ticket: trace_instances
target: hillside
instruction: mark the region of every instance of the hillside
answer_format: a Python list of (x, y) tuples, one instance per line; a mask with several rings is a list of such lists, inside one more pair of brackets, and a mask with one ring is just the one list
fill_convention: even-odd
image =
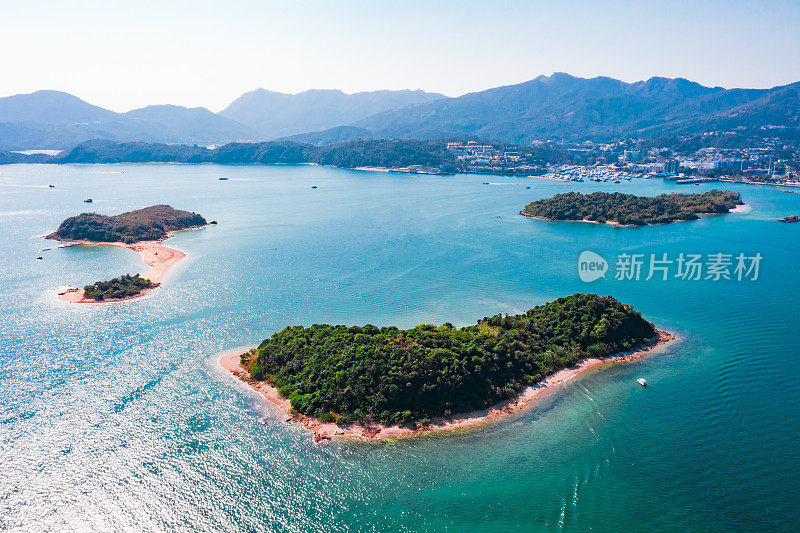
[(51, 156), (43, 154), (23, 154), (1, 150), (0, 151), (0, 165), (20, 163), (43, 163), (50, 162), (52, 158)]
[(64, 125), (93, 122), (110, 119), (114, 117), (116, 113), (88, 103), (68, 93), (50, 90), (42, 90), (27, 94), (21, 94), (0, 98), (0, 123), (36, 123), (56, 125)]
[(81, 144), (46, 160), (55, 164), (76, 163), (170, 162), (181, 163), (253, 164), (289, 164), (312, 163), (349, 168), (368, 166), (398, 167), (415, 164), (437, 166), (454, 163), (455, 157), (445, 150), (441, 143), (408, 139), (395, 140), (357, 140), (320, 147), (288, 141), (278, 141), (255, 143), (230, 143), (211, 150), (205, 147), (151, 143), (118, 143), (110, 141), (92, 141)]
[(322, 130), (351, 123), (388, 110), (444, 98), (441, 94), (424, 92), (420, 90), (380, 91), (347, 94), (339, 90), (311, 90), (296, 94), (288, 94), (258, 89), (241, 96), (218, 114), (251, 127), (259, 133), (261, 139), (272, 139)]
[(368, 130), (376, 137), (440, 138), (466, 136), (524, 144), (536, 139), (604, 139), (684, 133), (701, 133), (708, 130), (738, 127), (758, 127), (768, 124), (800, 128), (798, 84), (770, 89), (724, 89), (720, 87), (706, 87), (684, 79), (652, 78), (646, 81), (628, 83), (604, 77), (588, 79), (557, 73), (548, 77), (542, 76), (527, 82), (389, 111), (355, 122), (354, 126)]
[(571, 141), (661, 137), (735, 131), (743, 135), (761, 135), (761, 127), (778, 126), (783, 136), (800, 137), (800, 82), (769, 89), (731, 89), (708, 87), (685, 79), (656, 77), (631, 84), (603, 76), (589, 79), (559, 73), (516, 84), (468, 94), (455, 98), (422, 91), (380, 91), (346, 94), (338, 90), (312, 90), (292, 95), (260, 89), (244, 94), (217, 115), (206, 109), (157, 104), (121, 114), (97, 107), (66, 93), (51, 90), (0, 98), (0, 150), (63, 149), (94, 138), (122, 142), (148, 142), (217, 145), (229, 142), (277, 139), (321, 146), (361, 139), (416, 139), (469, 138), (525, 144), (534, 140), (555, 139)]
[(39, 91), (34, 93), (0, 98), (0, 149), (13, 150), (38, 149), (64, 149), (88, 140), (99, 139), (118, 141), (138, 141), (176, 143), (218, 144), (231, 141), (255, 139), (258, 135), (250, 128), (202, 108), (191, 109), (179, 106), (150, 106), (125, 113), (118, 113), (92, 105), (72, 95), (56, 91)]
[(286, 137), (278, 140), (282, 140), (312, 144), (320, 146), (349, 141), (354, 140), (374, 138), (374, 134), (368, 130), (352, 126), (339, 126), (322, 131), (298, 134)]
[(152, 105), (122, 114), (128, 126), (134, 129), (133, 137), (128, 140), (147, 140), (151, 142), (173, 142), (211, 144), (234, 140), (254, 140), (258, 138), (258, 134), (250, 128), (233, 120), (217, 115), (204, 108), (189, 108), (172, 105)]

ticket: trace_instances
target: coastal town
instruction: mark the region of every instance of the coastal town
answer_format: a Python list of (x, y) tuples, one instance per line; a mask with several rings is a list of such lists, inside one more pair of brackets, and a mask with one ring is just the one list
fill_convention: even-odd
[[(456, 166), (461, 172), (531, 176), (538, 176), (561, 181), (621, 182), (635, 177), (642, 178), (658, 177), (684, 184), (721, 181), (760, 184), (800, 188), (800, 148), (796, 141), (781, 142), (777, 139), (765, 137), (742, 147), (704, 146), (695, 150), (676, 147), (682, 143), (673, 142), (668, 145), (659, 145), (651, 141), (623, 141), (612, 143), (547, 141), (535, 142), (528, 146), (487, 143), (472, 140), (445, 142), (446, 150), (457, 158)], [(416, 169), (428, 173), (442, 173), (437, 169)], [(698, 140), (687, 138), (685, 144), (689, 146)], [(704, 137), (719, 137), (711, 134)]]

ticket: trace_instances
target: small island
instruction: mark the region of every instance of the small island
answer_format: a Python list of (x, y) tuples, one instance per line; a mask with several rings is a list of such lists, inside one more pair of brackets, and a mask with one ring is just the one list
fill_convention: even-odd
[(130, 298), (141, 295), (147, 291), (159, 285), (137, 274), (133, 275), (127, 274), (111, 280), (98, 282), (84, 287), (83, 292), (83, 298), (98, 301), (121, 300)]
[(405, 330), (396, 327), (356, 326), (317, 324), (310, 327), (292, 326), (276, 333), (248, 352), (224, 355), (221, 365), (288, 413), (290, 420), (300, 422), (313, 431), (316, 440), (338, 437), (378, 438), (415, 436), (427, 432), (473, 426), (519, 410), (530, 404), (543, 391), (566, 381), (587, 370), (612, 361), (633, 359), (672, 337), (658, 330), (635, 310), (612, 297), (574, 293), (516, 315), (497, 315), (479, 320), (476, 325), (458, 328), (448, 323), (440, 326), (425, 324)]
[(616, 192), (612, 193), (598, 192), (587, 194), (575, 192), (563, 193), (528, 204), (520, 213), (525, 216), (546, 220), (561, 221), (576, 221), (625, 226), (639, 226), (670, 223), (675, 221), (699, 219), (699, 215), (720, 214), (728, 213), (743, 204), (740, 194), (729, 191), (715, 190), (699, 194), (664, 194), (653, 197), (646, 197)]
[(201, 228), (207, 224), (205, 218), (196, 213), (174, 209), (167, 205), (154, 205), (146, 208), (111, 216), (94, 213), (85, 213), (66, 219), (57, 230), (45, 237), (75, 245), (103, 245), (123, 247), (139, 253), (144, 261), (152, 269), (142, 275), (128, 275), (88, 285), (82, 289), (72, 288), (58, 294), (59, 298), (66, 301), (85, 303), (122, 301), (143, 296), (159, 285), (168, 270), (185, 256), (184, 252), (161, 245), (161, 241), (176, 231)]
[(83, 241), (103, 243), (118, 242), (129, 244), (141, 241), (159, 241), (165, 239), (170, 232), (201, 227), (207, 224), (206, 219), (199, 214), (175, 209), (168, 205), (156, 205), (112, 216), (93, 213), (84, 213), (64, 220), (56, 231), (45, 238), (63, 241)]

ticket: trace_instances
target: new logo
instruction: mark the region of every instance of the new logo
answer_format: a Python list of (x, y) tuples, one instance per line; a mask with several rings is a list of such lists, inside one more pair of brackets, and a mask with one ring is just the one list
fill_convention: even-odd
[(595, 252), (589, 251), (585, 251), (580, 254), (578, 262), (578, 272), (580, 279), (584, 282), (592, 282), (600, 278), (604, 278), (608, 268), (608, 264), (604, 258)]

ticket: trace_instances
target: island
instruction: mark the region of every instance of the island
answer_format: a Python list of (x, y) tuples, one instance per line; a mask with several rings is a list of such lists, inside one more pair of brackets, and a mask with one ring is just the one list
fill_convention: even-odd
[(519, 214), (526, 216), (545, 220), (562, 221), (576, 221), (625, 226), (639, 226), (670, 223), (675, 221), (699, 219), (699, 215), (724, 214), (744, 205), (739, 194), (731, 191), (713, 190), (705, 193), (695, 194), (676, 193), (672, 194), (664, 194), (653, 197), (636, 196), (631, 194), (598, 192), (587, 194), (576, 192), (563, 193), (528, 204)]
[(142, 294), (159, 285), (137, 274), (133, 275), (127, 274), (111, 280), (98, 282), (84, 287), (83, 292), (83, 298), (97, 301), (118, 300), (128, 299)]
[(201, 227), (208, 223), (200, 214), (175, 209), (168, 205), (155, 205), (149, 207), (111, 216), (94, 213), (84, 213), (67, 219), (61, 223), (58, 229), (45, 238), (63, 241), (116, 242), (130, 244), (141, 241), (158, 241), (166, 238), (170, 232)]
[(103, 245), (123, 247), (139, 254), (151, 270), (141, 275), (128, 275), (88, 285), (82, 289), (74, 288), (59, 293), (59, 298), (66, 301), (85, 303), (122, 301), (143, 296), (159, 285), (169, 269), (185, 256), (184, 252), (164, 246), (160, 243), (176, 231), (201, 228), (207, 224), (205, 218), (196, 213), (174, 209), (168, 205), (156, 205), (145, 208), (111, 216), (94, 213), (84, 213), (67, 219), (61, 223), (57, 230), (45, 237), (74, 245)]
[(542, 392), (592, 368), (615, 361), (634, 359), (672, 338), (668, 333), (660, 332), (638, 312), (610, 296), (578, 293), (543, 304), (518, 315), (498, 315), (481, 319), (475, 325), (459, 328), (448, 323), (440, 326), (424, 324), (405, 330), (392, 327), (328, 325), (292, 326), (279, 331), (250, 351), (228, 353), (220, 360), (222, 366), (288, 413), (287, 421), (297, 421), (313, 431), (315, 440), (337, 437), (377, 438), (414, 436), (429, 432), (473, 426), (517, 411), (532, 403)]

